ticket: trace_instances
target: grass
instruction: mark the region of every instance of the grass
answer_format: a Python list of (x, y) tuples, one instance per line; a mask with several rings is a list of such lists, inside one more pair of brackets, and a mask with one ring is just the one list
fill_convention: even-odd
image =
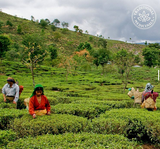
[[(99, 37), (87, 34), (84, 34), (80, 35), (73, 31), (69, 30), (64, 33), (62, 28), (57, 28), (56, 31), (52, 31), (51, 26), (49, 25), (44, 29), (44, 33), (43, 36), (45, 41), (47, 45), (52, 44), (56, 44), (59, 49), (59, 53), (62, 53), (66, 55), (72, 55), (75, 50), (76, 50), (77, 46), (81, 43), (89, 42), (94, 49), (98, 49), (98, 43)], [(14, 43), (18, 44), (20, 48), (22, 45), (22, 41), (24, 34), (29, 34), (36, 33), (41, 34), (42, 30), (42, 27), (36, 22), (31, 21), (24, 18), (19, 18), (15, 16), (10, 15), (2, 12), (0, 12), (0, 21), (3, 22), (2, 27), (0, 30), (2, 34), (10, 35), (9, 36), (12, 41), (12, 47), (14, 47)], [(107, 41), (107, 48), (113, 52), (117, 52), (119, 50), (123, 48), (128, 50), (132, 50), (139, 51), (141, 55), (142, 50), (144, 47), (144, 45), (142, 45), (132, 44), (120, 41), (106, 39)], [(22, 34), (18, 34), (17, 31), (18, 24), (19, 25), (21, 25), (22, 29)], [(55, 40), (55, 33), (57, 33), (61, 36), (60, 37), (57, 42), (57, 40)], [(7, 26), (6, 23), (8, 20), (14, 25), (11, 27)], [(92, 41), (89, 40), (90, 37), (92, 37)]]

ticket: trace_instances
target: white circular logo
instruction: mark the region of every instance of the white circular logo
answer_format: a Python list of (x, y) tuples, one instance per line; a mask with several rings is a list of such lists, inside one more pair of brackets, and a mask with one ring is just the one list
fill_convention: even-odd
[(140, 5), (135, 8), (132, 13), (132, 21), (135, 26), (140, 29), (148, 29), (150, 28), (155, 24), (156, 20), (156, 13), (153, 8), (147, 5), (143, 4), (144, 5)]

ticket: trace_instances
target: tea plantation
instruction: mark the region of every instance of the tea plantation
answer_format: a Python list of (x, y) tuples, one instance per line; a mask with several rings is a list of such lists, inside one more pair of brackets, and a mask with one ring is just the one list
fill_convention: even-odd
[(18, 109), (14, 109), (13, 105), (9, 103), (4, 103), (2, 93), (0, 93), (0, 148), (17, 149), (51, 149), (49, 148), (62, 149), (74, 148), (81, 149), (94, 148), (103, 149), (107, 148), (112, 149), (142, 149), (144, 144), (150, 144), (156, 148), (160, 148), (160, 102), (158, 97), (157, 102), (157, 111), (149, 111), (146, 109), (141, 109), (140, 105), (133, 106), (133, 100), (129, 98), (127, 94), (130, 87), (139, 88), (140, 92), (144, 90), (146, 83), (151, 82), (155, 87), (154, 91), (159, 92), (160, 88), (159, 83), (157, 80), (157, 72), (158, 68), (149, 68), (145, 67), (137, 68), (132, 68), (129, 84), (128, 84), (124, 94), (123, 89), (123, 84), (117, 73), (109, 72), (109, 71), (102, 75), (102, 70), (93, 67), (90, 71), (74, 71), (70, 73), (66, 81), (65, 70), (61, 68), (58, 68), (43, 66), (38, 67), (35, 71), (35, 83), (44, 85), (44, 93), (47, 97), (51, 105), (51, 115), (39, 116), (35, 119), (30, 115), (24, 105), (24, 99), (29, 97), (33, 90), (32, 78), (29, 70), (23, 64), (4, 60), (0, 62), (1, 71), (4, 71), (0, 75), (0, 90), (6, 83), (7, 77), (10, 76), (19, 82), (19, 85), (23, 85), (24, 89), (18, 102)]

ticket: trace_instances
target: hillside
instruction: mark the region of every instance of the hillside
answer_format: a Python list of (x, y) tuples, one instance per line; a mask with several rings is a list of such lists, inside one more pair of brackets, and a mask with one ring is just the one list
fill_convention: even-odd
[[(2, 25), (1, 29), (0, 30), (1, 34), (8, 34), (11, 39), (13, 44), (15, 43), (21, 45), (22, 37), (23, 39), (24, 34), (33, 34), (31, 33), (43, 34), (45, 42), (48, 45), (52, 44), (56, 44), (59, 49), (59, 52), (65, 54), (69, 55), (73, 53), (79, 44), (82, 43), (87, 42), (91, 44), (92, 48), (96, 49), (99, 48), (98, 42), (100, 38), (92, 35), (82, 33), (82, 34), (77, 33), (74, 31), (69, 30), (65, 28), (60, 28), (56, 27), (56, 31), (51, 30), (51, 25), (47, 25), (47, 26), (44, 30), (38, 22), (31, 21), (23, 18), (19, 18), (2, 12), (0, 12), (0, 21)], [(140, 45), (128, 43), (109, 39), (105, 39), (107, 40), (107, 48), (113, 52), (115, 52), (123, 48), (129, 50), (134, 50), (136, 54), (137, 53), (141, 53), (141, 52), (144, 47), (144, 45)], [(21, 34), (17, 34), (17, 29), (20, 24), (21, 28)], [(13, 26), (6, 25), (7, 21), (11, 22)], [(84, 30), (86, 29), (81, 29)]]

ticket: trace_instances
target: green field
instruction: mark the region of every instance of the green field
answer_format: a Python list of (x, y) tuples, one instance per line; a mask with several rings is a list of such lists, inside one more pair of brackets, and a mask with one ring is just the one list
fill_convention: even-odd
[[(46, 148), (103, 148), (139, 148), (144, 144), (148, 143), (157, 146), (160, 141), (160, 125), (159, 127), (160, 119), (160, 103), (158, 98), (157, 101), (157, 111), (149, 111), (145, 109), (141, 109), (139, 105), (133, 106), (133, 100), (127, 96), (128, 88), (132, 87), (139, 88), (140, 91), (143, 91), (147, 82), (151, 82), (155, 87), (155, 91), (159, 92), (159, 83), (157, 80), (157, 72), (158, 68), (150, 68), (149, 71), (146, 67), (136, 68), (132, 67), (132, 72), (129, 83), (124, 94), (123, 91), (123, 85), (120, 78), (118, 77), (118, 73), (106, 73), (101, 76), (101, 69), (97, 69), (93, 67), (90, 71), (85, 72), (81, 71), (74, 72), (69, 75), (66, 82), (65, 69), (46, 67), (48, 66), (41, 66), (36, 70), (35, 79), (36, 84), (42, 84), (44, 87), (44, 93), (47, 97), (51, 105), (51, 116), (39, 116), (34, 120), (31, 115), (29, 115), (23, 103), (23, 100), (31, 95), (33, 88), (31, 75), (26, 67), (19, 63), (6, 61), (2, 61), (1, 64), (4, 73), (0, 75), (0, 86), (1, 90), (6, 81), (7, 77), (11, 76), (19, 81), (19, 85), (23, 85), (24, 89), (20, 97), (18, 104), (18, 109), (14, 109), (11, 104), (4, 103), (2, 93), (0, 95), (0, 126), (1, 148), (26, 148), (27, 145), (30, 148)], [(3, 69), (3, 68), (9, 66), (10, 71)]]

